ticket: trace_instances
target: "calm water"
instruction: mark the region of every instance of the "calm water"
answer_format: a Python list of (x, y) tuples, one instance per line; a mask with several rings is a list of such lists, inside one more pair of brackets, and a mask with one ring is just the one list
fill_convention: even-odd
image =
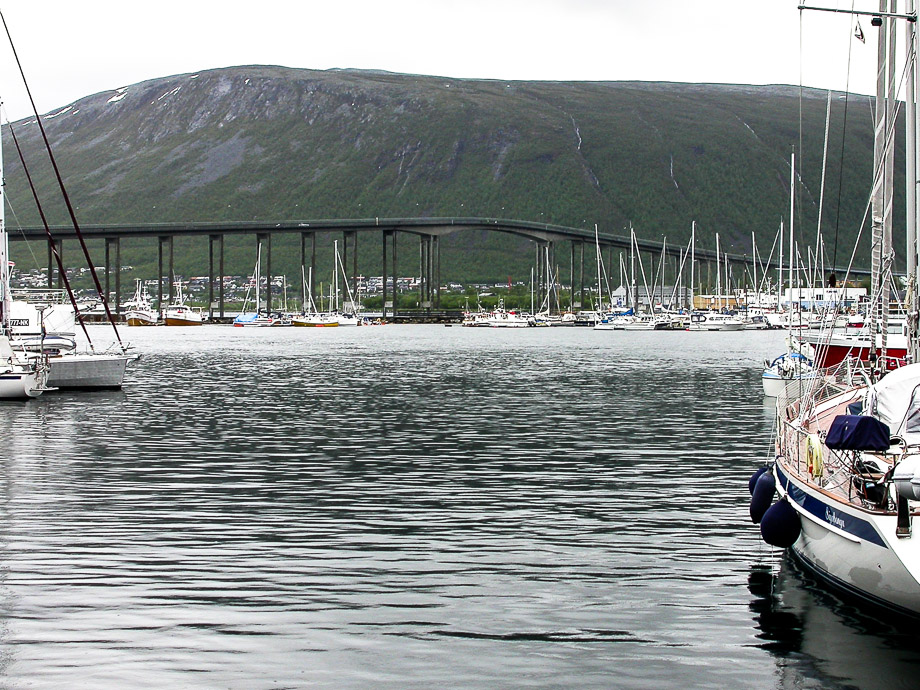
[[(781, 333), (631, 333), (568, 329), (497, 330), (414, 326), (343, 329), (242, 329), (208, 326), (195, 329), (122, 329), (143, 353), (122, 392), (48, 395), (26, 403), (0, 403), (0, 437), (6, 448), (0, 463), (0, 687), (355, 688), (373, 687), (538, 688), (834, 688), (916, 688), (920, 657), (914, 638), (839, 601), (764, 546), (748, 517), (747, 478), (769, 452), (770, 412), (761, 394), (757, 364), (782, 349)], [(112, 339), (100, 329), (97, 344)]]

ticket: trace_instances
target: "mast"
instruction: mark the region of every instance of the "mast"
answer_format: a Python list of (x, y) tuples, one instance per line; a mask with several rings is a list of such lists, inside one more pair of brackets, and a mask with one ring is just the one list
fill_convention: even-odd
[[(790, 218), (789, 241), (789, 264), (788, 268), (789, 272), (790, 306), (791, 304), (792, 291), (794, 283), (793, 269), (795, 245), (794, 244), (794, 199), (795, 181), (796, 177), (795, 172), (795, 153), (794, 148), (791, 155), (790, 170), (790, 210), (789, 214)], [(802, 312), (800, 299), (798, 311)]]
[(755, 234), (752, 230), (752, 287), (755, 292), (755, 298), (760, 306), (759, 290), (757, 280), (757, 248)]
[[(896, 24), (894, 18), (888, 18), (883, 25), (887, 32), (887, 57), (885, 73), (887, 79), (885, 97), (885, 150), (883, 240), (882, 252), (883, 268), (882, 299), (880, 324), (881, 334), (881, 353), (883, 364), (887, 361), (888, 321), (890, 302), (890, 283), (888, 278), (893, 270), (893, 206), (894, 184), (894, 133), (897, 115), (896, 90)], [(897, 0), (889, 0), (890, 11), (897, 12)]]
[(784, 235), (784, 220), (781, 218), (779, 231), (778, 254), (778, 270), (777, 293), (777, 311), (782, 311), (783, 270), (783, 257)]
[(716, 290), (719, 310), (721, 311), (722, 306), (721, 285), (721, 257), (719, 241), (719, 235), (717, 232), (715, 236), (716, 244), (716, 279), (717, 277)]
[(2, 146), (0, 146), (0, 333), (6, 334), (7, 326), (11, 310), (12, 300), (10, 293), (10, 285), (8, 243), (8, 238), (5, 225), (5, 180), (3, 176), (3, 167)]
[(598, 303), (595, 308), (598, 313), (603, 312), (603, 296), (601, 279), (602, 269), (602, 260), (599, 242), (598, 225), (594, 223), (595, 234), (596, 254), (597, 276), (597, 288), (599, 305)]
[(630, 224), (631, 241), (630, 246), (630, 281), (631, 279), (630, 294), (631, 306), (635, 314), (638, 314), (638, 287), (636, 282), (635, 263), (635, 234), (632, 225)]
[[(920, 144), (916, 103), (917, 83), (918, 74), (917, 65), (917, 35), (914, 21), (905, 23), (905, 41), (908, 57), (906, 99), (906, 213), (908, 300), (908, 331), (911, 361), (917, 362), (920, 352), (918, 347), (917, 288), (918, 248), (917, 233), (920, 226), (918, 222), (917, 173), (918, 144)], [(916, 0), (908, 0), (907, 11), (912, 14), (916, 12)]]
[[(258, 243), (257, 252), (257, 260), (254, 271), (255, 285), (255, 310), (257, 317), (261, 310), (261, 301), (260, 297), (261, 283), (260, 269), (261, 259), (261, 250), (262, 246), (261, 239)], [(269, 283), (268, 289), (270, 289), (270, 285)]]
[(334, 240), (334, 277), (334, 300), (331, 300), (333, 307), (333, 311), (338, 312), (339, 310), (339, 305), (338, 268), (339, 259), (338, 244), (338, 240)]
[(690, 279), (689, 310), (692, 312), (694, 308), (694, 296), (695, 264), (695, 237), (696, 221), (692, 221), (690, 255)]

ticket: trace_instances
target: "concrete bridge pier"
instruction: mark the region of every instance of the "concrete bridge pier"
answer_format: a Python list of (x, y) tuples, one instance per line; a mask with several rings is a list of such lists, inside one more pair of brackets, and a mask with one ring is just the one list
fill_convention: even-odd
[(55, 275), (57, 279), (57, 288), (61, 289), (64, 285), (64, 276), (61, 274), (54, 257), (56, 251), (58, 257), (62, 257), (63, 264), (63, 239), (57, 239), (48, 242), (48, 288), (51, 289), (55, 287)]
[[(158, 288), (157, 293), (159, 318), (163, 318), (165, 305), (171, 304), (173, 296), (173, 283), (175, 279), (174, 272), (174, 244), (172, 235), (158, 236)], [(163, 285), (164, 265), (164, 247), (166, 247), (168, 252), (167, 290), (164, 303)]]
[(120, 275), (121, 271), (120, 246), (120, 238), (105, 238), (105, 266), (104, 299), (109, 303), (110, 287), (110, 277), (112, 272), (111, 255), (114, 247), (115, 263), (115, 307), (114, 311), (116, 315), (121, 314), (121, 286)]
[[(395, 321), (398, 311), (398, 291), (397, 278), (398, 274), (397, 261), (397, 230), (382, 230), (382, 297), (383, 301), (382, 312), (382, 318), (386, 319), (389, 314)], [(388, 270), (388, 244), (390, 251), (390, 267)], [(392, 276), (392, 286), (388, 287), (388, 279)]]
[(209, 313), (213, 318), (215, 305), (214, 296), (215, 270), (215, 246), (218, 246), (218, 314), (220, 318), (224, 318), (225, 314), (224, 271), (224, 236), (221, 234), (211, 234), (209, 237), (209, 290), (208, 295)]

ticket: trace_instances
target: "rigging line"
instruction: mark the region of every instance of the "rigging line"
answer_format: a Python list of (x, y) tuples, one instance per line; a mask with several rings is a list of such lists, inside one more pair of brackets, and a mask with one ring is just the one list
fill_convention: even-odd
[(33, 98), (7, 24), (4, 15), (0, 11), (0, 20), (3, 24), (9, 43), (39, 128), (60, 189), (71, 219), (76, 234), (78, 238), (85, 257), (98, 294), (103, 304), (108, 320), (112, 327), (122, 352), (126, 352), (126, 347), (122, 341), (108, 303), (108, 295), (103, 293), (103, 289), (91, 258), (84, 238), (79, 226), (72, 203), (67, 192), (47, 135)]
[[(827, 162), (831, 109), (832, 90), (828, 89), (827, 98), (823, 151), (821, 174), (821, 183), (816, 234), (816, 243), (815, 247), (816, 251), (821, 253), (821, 258), (820, 265), (823, 266), (824, 257), (823, 250), (823, 240), (821, 230), (824, 203)], [(816, 258), (815, 274), (817, 272), (819, 263)], [(822, 285), (826, 278), (821, 270)]]
[(35, 254), (31, 243), (26, 235), (24, 234), (22, 226), (15, 208), (6, 195), (4, 195), (8, 208), (14, 219), (16, 229), (17, 229), (29, 252), (33, 262), (37, 267), (40, 266), (39, 260)]
[(50, 250), (54, 257), (61, 279), (64, 284), (74, 310), (74, 314), (81, 326), (91, 351), (95, 351), (83, 317), (70, 284), (62, 258), (52, 234), (43, 208), (41, 204), (31, 175), (29, 171), (17, 137), (11, 122), (8, 123), (9, 130), (34, 199), (48, 240)]
[[(846, 74), (846, 83), (844, 93), (844, 106), (839, 166), (838, 173), (838, 193), (836, 207), (834, 236), (833, 259), (832, 266), (837, 266), (837, 257), (840, 221), (844, 164), (844, 156), (846, 149), (846, 137), (848, 118), (849, 90), (852, 62), (853, 37), (855, 29), (853, 15), (851, 15), (851, 22), (849, 32), (847, 69)], [(855, 9), (855, 0), (851, 4), (851, 10)]]

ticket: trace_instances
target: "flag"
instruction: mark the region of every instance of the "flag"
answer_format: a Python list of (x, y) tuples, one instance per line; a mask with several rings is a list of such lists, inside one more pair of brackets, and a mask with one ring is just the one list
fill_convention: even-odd
[(860, 42), (865, 43), (865, 36), (857, 19), (856, 27), (854, 34), (855, 36)]

